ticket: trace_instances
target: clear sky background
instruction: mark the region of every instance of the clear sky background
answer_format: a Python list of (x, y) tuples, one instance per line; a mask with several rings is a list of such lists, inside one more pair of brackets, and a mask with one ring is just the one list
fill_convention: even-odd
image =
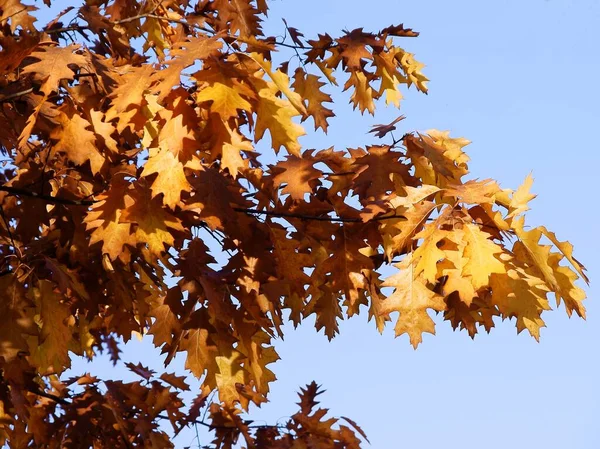
[[(437, 128), (474, 141), (466, 150), (472, 159), (470, 166), (473, 178), (496, 178), (504, 188), (516, 188), (532, 170), (535, 180), (533, 192), (539, 194), (526, 218), (529, 225), (545, 225), (575, 245), (576, 256), (587, 266), (593, 284), (587, 291), (588, 320), (568, 319), (563, 309), (545, 314), (546, 325), (539, 345), (525, 332), (517, 336), (513, 323), (499, 323), (491, 335), (479, 334), (473, 342), (465, 332), (453, 332), (449, 324), (438, 319), (437, 336), (426, 335), (417, 352), (412, 349), (406, 336), (394, 340), (392, 325), (381, 337), (365, 314), (341, 323), (341, 335), (331, 343), (307, 321), (296, 332), (289, 328), (285, 339), (276, 345), (282, 360), (272, 366), (280, 380), (273, 385), (270, 403), (252, 411), (253, 417), (272, 423), (295, 412), (298, 387), (315, 380), (327, 390), (321, 401), (335, 415), (346, 415), (360, 424), (369, 436), (372, 449), (403, 448), (590, 448), (600, 448), (600, 304), (598, 292), (598, 204), (600, 149), (596, 133), (600, 128), (600, 0), (471, 0), (371, 1), (338, 0), (274, 0), (266, 30), (269, 34), (283, 34), (282, 16), (310, 38), (323, 31), (337, 36), (340, 30), (362, 27), (371, 32), (399, 22), (422, 33), (417, 39), (405, 39), (401, 44), (427, 66), (424, 72), (431, 79), (429, 96), (409, 92), (400, 109), (407, 117), (399, 132)], [(399, 111), (381, 106), (375, 118), (352, 112), (345, 95), (336, 96), (336, 114), (327, 137), (320, 133), (303, 139), (306, 148), (353, 147), (374, 142), (368, 127), (394, 119)], [(148, 341), (134, 341), (125, 347), (123, 359), (162, 369), (162, 358)], [(124, 368), (115, 369), (101, 356), (91, 365), (76, 360), (74, 371), (94, 371), (99, 377), (134, 379)], [(193, 429), (176, 438), (177, 447), (198, 446)], [(209, 444), (208, 435), (200, 433), (201, 444)]]

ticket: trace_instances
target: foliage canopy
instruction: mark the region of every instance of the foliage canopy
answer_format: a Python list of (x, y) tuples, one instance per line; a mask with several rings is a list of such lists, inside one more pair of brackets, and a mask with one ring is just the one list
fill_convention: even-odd
[[(472, 337), (481, 329), (491, 331), (495, 319), (515, 318), (517, 332), (526, 330), (538, 340), (550, 294), (571, 313), (585, 317), (584, 292), (575, 282), (587, 278), (570, 245), (542, 226), (528, 230), (523, 219), (531, 198), (531, 176), (516, 190), (501, 189), (494, 180), (468, 180), (467, 140), (434, 130), (393, 135), (402, 119), (372, 127), (374, 143), (360, 148), (307, 150), (300, 144), (307, 129), (325, 133), (334, 114), (331, 93), (339, 84), (359, 111), (374, 114), (376, 101), (399, 108), (404, 87), (428, 92), (422, 64), (396, 42), (419, 34), (398, 24), (373, 33), (360, 29), (310, 39), (284, 21), (285, 37), (264, 36), (261, 27), (269, 9), (266, 0), (138, 1), (88, 0), (38, 27), (31, 6), (18, 0), (0, 0), (0, 150), (5, 163), (0, 173), (0, 441), (12, 447), (79, 448), (165, 448), (171, 444), (160, 423), (168, 420), (175, 433), (198, 421), (212, 426), (215, 448), (230, 448), (239, 443), (249, 448), (358, 448), (364, 434), (352, 420), (325, 418), (327, 410), (317, 408), (318, 385), (312, 383), (300, 392), (299, 411), (283, 426), (252, 426), (245, 415), (250, 405), (265, 403), (274, 375), (271, 364), (279, 359), (272, 342), (283, 335), (283, 325), (314, 315), (317, 329), (334, 338), (341, 318), (366, 313), (380, 332), (394, 319), (396, 335), (406, 334), (415, 349), (425, 332), (434, 333), (433, 311)], [(153, 372), (140, 364), (126, 364), (141, 381), (126, 383), (85, 375), (63, 379), (73, 354), (91, 359), (100, 351), (108, 351), (116, 365), (120, 360), (118, 341), (128, 341), (133, 333), (148, 334), (165, 355), (166, 367), (177, 353), (185, 353), (187, 369), (203, 381), (196, 400), (185, 405), (179, 393), (189, 388), (183, 375)], [(394, 264), (397, 272), (382, 280), (381, 267)], [(207, 409), (208, 422), (199, 418)]]

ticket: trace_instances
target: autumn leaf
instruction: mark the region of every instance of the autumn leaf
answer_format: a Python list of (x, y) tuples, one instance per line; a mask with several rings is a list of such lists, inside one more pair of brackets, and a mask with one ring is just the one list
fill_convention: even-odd
[(368, 111), (372, 116), (375, 111), (374, 94), (373, 90), (366, 75), (361, 71), (356, 71), (351, 74), (344, 86), (344, 91), (353, 88), (350, 100), (353, 104), (354, 108), (358, 107), (361, 113)]
[(195, 97), (197, 102), (210, 102), (210, 107), (211, 111), (217, 113), (226, 120), (231, 117), (236, 117), (239, 111), (252, 111), (252, 106), (248, 100), (255, 99), (256, 96), (250, 87), (231, 77), (219, 66), (206, 70), (198, 71), (194, 76), (200, 86), (204, 86), (198, 92)]
[(430, 290), (426, 285), (423, 277), (414, 275), (413, 260), (408, 256), (400, 263), (395, 265), (399, 272), (389, 277), (382, 283), (382, 287), (393, 287), (394, 291), (381, 305), (381, 313), (388, 314), (394, 312), (400, 312), (395, 328), (395, 335), (399, 336), (405, 333), (409, 334), (410, 341), (415, 349), (422, 340), (422, 333), (426, 332), (435, 334), (435, 325), (428, 313), (428, 308), (438, 312), (445, 309), (446, 305), (442, 297)]
[(270, 171), (274, 174), (273, 181), (275, 186), (279, 187), (284, 184), (282, 191), (283, 194), (290, 194), (291, 198), (295, 200), (302, 200), (305, 194), (312, 192), (317, 185), (315, 181), (320, 178), (322, 172), (313, 167), (314, 162), (307, 158), (302, 158), (294, 156), (288, 156), (286, 161), (281, 162)]
[(490, 239), (490, 235), (482, 231), (480, 227), (470, 223), (466, 223), (463, 228), (464, 232), (463, 236), (466, 243), (464, 254), (466, 261), (462, 271), (464, 276), (469, 276), (473, 284), (475, 291), (481, 287), (488, 285), (490, 275), (496, 273), (501, 274), (506, 272), (506, 268), (498, 256), (503, 252), (502, 248), (495, 243)]
[(510, 213), (507, 215), (507, 219), (521, 214), (529, 210), (528, 202), (535, 198), (537, 196), (529, 192), (533, 183), (533, 178), (531, 174), (529, 174), (522, 185), (513, 193), (509, 203)]
[(162, 202), (173, 210), (179, 203), (182, 191), (190, 192), (191, 186), (185, 176), (183, 164), (168, 150), (162, 150), (152, 149), (147, 163), (145, 165), (141, 176), (149, 176), (153, 174), (157, 174), (152, 184), (151, 188), (153, 197), (162, 194)]
[(253, 53), (248, 56), (259, 65), (269, 77), (278, 90), (282, 92), (289, 102), (303, 118), (307, 114), (307, 110), (302, 102), (302, 98), (299, 93), (293, 91), (290, 87), (289, 78), (286, 74), (279, 70), (273, 70), (270, 61), (266, 60), (258, 53)]
[(183, 231), (183, 227), (180, 220), (162, 207), (160, 200), (156, 198), (152, 199), (148, 188), (139, 188), (128, 193), (127, 199), (131, 202), (127, 209), (123, 210), (120, 220), (125, 223), (134, 223), (138, 225), (135, 234), (137, 244), (147, 245), (151, 253), (156, 256), (160, 256), (166, 249), (166, 246), (170, 246), (174, 244), (173, 231)]
[(315, 130), (320, 128), (327, 133), (328, 126), (327, 119), (335, 116), (333, 111), (323, 106), (323, 102), (332, 102), (331, 96), (322, 92), (320, 88), (326, 84), (321, 82), (317, 76), (310, 74), (306, 74), (302, 69), (298, 68), (294, 75), (294, 82), (292, 86), (297, 93), (307, 102), (307, 114), (313, 117), (315, 125)]
[(73, 44), (67, 47), (55, 47), (49, 46), (32, 53), (30, 56), (39, 60), (23, 68), (23, 74), (33, 74), (34, 78), (42, 83), (40, 90), (46, 97), (57, 90), (61, 80), (72, 80), (77, 73), (68, 66), (79, 67), (87, 65), (87, 58), (83, 55), (77, 52), (81, 46)]
[(41, 327), (37, 345), (32, 347), (32, 339), (30, 344), (33, 362), (41, 372), (61, 373), (65, 369), (70, 367), (70, 358), (68, 354), (69, 343), (72, 338), (72, 324), (74, 320), (68, 306), (62, 302), (62, 296), (54, 291), (54, 286), (48, 281), (41, 280), (37, 288), (34, 288), (33, 293), (35, 300), (38, 305), (38, 311)]
[(96, 134), (91, 129), (91, 123), (77, 114), (67, 109), (65, 113), (61, 113), (58, 118), (61, 127), (55, 129), (51, 137), (55, 139), (54, 151), (65, 153), (70, 161), (76, 164), (82, 165), (89, 161), (92, 173), (96, 174), (100, 172), (105, 162), (105, 158), (100, 152), (96, 145)]
[(304, 127), (293, 122), (292, 118), (298, 114), (289, 102), (277, 97), (276, 90), (272, 84), (262, 89), (258, 93), (259, 97), (256, 111), (257, 117), (255, 133), (255, 142), (257, 142), (263, 137), (265, 130), (269, 130), (273, 149), (277, 152), (283, 145), (289, 153), (296, 156), (300, 156), (300, 150), (301, 146), (298, 141), (299, 137), (305, 134)]
[(541, 327), (545, 327), (545, 323), (541, 318), (541, 313), (546, 310), (550, 310), (546, 297), (547, 289), (541, 279), (521, 274), (521, 277), (516, 270), (510, 270), (503, 276), (493, 274), (490, 281), (492, 289), (492, 300), (505, 317), (517, 317), (517, 329), (519, 333), (526, 328), (536, 340), (539, 340)]

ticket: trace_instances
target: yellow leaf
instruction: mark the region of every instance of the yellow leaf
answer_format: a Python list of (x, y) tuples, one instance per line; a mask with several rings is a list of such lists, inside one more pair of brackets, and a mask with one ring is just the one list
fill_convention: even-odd
[(530, 172), (525, 181), (513, 194), (509, 204), (510, 212), (507, 216), (506, 219), (516, 216), (529, 210), (528, 202), (535, 198), (537, 195), (529, 193), (531, 187), (533, 182), (533, 178)]
[(96, 145), (96, 136), (94, 132), (90, 130), (92, 124), (70, 109), (65, 109), (66, 113), (61, 113), (58, 118), (62, 126), (55, 128), (50, 136), (57, 141), (54, 147), (54, 151), (62, 152), (66, 154), (69, 160), (76, 164), (81, 165), (89, 161), (92, 173), (96, 174), (100, 172), (105, 162), (105, 158), (100, 152)]
[(247, 99), (255, 98), (254, 92), (247, 86), (230, 77), (218, 67), (210, 70), (202, 70), (194, 74), (194, 77), (203, 87), (195, 94), (196, 102), (211, 102), (210, 108), (212, 112), (219, 114), (225, 120), (238, 115), (238, 110), (251, 111), (252, 107)]
[(545, 327), (545, 323), (541, 318), (541, 313), (545, 310), (550, 310), (546, 297), (547, 289), (541, 279), (528, 276), (522, 272), (521, 276), (514, 268), (503, 274), (493, 274), (490, 279), (490, 283), (492, 290), (491, 300), (498, 308), (504, 317), (516, 317), (517, 321), (517, 331), (520, 332), (526, 328), (534, 338), (539, 341), (540, 331), (540, 327)]
[(163, 194), (163, 203), (173, 210), (180, 202), (181, 191), (191, 191), (191, 186), (185, 176), (183, 164), (170, 151), (166, 150), (151, 149), (148, 160), (144, 166), (141, 176), (146, 177), (156, 173), (158, 174), (154, 180), (151, 187), (153, 197)]
[(559, 306), (561, 297), (564, 300), (567, 313), (570, 317), (574, 310), (582, 318), (586, 318), (586, 310), (582, 302), (586, 297), (585, 291), (574, 284), (578, 278), (577, 274), (567, 267), (558, 265), (563, 256), (556, 253), (551, 253), (549, 260), (549, 264), (553, 268), (555, 277), (559, 286), (559, 290), (555, 293), (557, 304)]
[(302, 97), (297, 93), (290, 89), (289, 77), (284, 73), (277, 69), (278, 70), (272, 71), (271, 62), (263, 58), (262, 54), (256, 53), (252, 53), (248, 56), (255, 61), (265, 72), (271, 79), (277, 87), (287, 98), (300, 115), (306, 116), (307, 112), (306, 108), (302, 102)]
[(467, 260), (463, 268), (463, 275), (470, 276), (475, 290), (485, 286), (489, 285), (489, 276), (494, 273), (502, 274), (506, 272), (505, 264), (496, 257), (503, 252), (501, 247), (489, 239), (490, 234), (483, 232), (478, 225), (467, 223), (464, 227), (464, 237), (466, 242), (466, 246), (464, 252), (464, 256)]
[(432, 291), (425, 284), (425, 280), (419, 275), (415, 279), (411, 257), (407, 256), (401, 263), (395, 265), (400, 271), (396, 274), (389, 277), (382, 283), (382, 287), (394, 287), (395, 289), (391, 296), (383, 301), (380, 309), (381, 313), (388, 314), (392, 312), (400, 312), (395, 329), (396, 336), (408, 333), (411, 343), (415, 349), (422, 340), (422, 333), (427, 332), (435, 335), (435, 324), (427, 312), (428, 308), (439, 312), (447, 308), (443, 298)]
[(396, 58), (399, 62), (405, 73), (407, 78), (407, 82), (409, 86), (415, 84), (421, 92), (427, 93), (426, 82), (430, 80), (422, 74), (421, 70), (425, 65), (414, 59), (414, 55), (403, 50), (397, 53)]
[[(524, 217), (522, 216), (512, 221), (512, 227), (520, 241), (526, 250), (535, 267), (538, 269), (546, 283), (553, 291), (558, 291), (559, 287), (558, 283), (554, 275), (553, 271), (548, 262), (551, 248), (549, 245), (540, 245), (539, 241), (542, 235), (542, 230), (538, 227), (528, 231), (524, 231)], [(519, 242), (516, 242), (515, 245), (516, 247)]]
[(306, 134), (302, 126), (293, 122), (292, 119), (297, 113), (289, 102), (277, 97), (273, 88), (269, 86), (264, 88), (259, 91), (259, 97), (258, 106), (256, 111), (257, 117), (255, 132), (255, 142), (257, 142), (263, 137), (265, 130), (269, 129), (273, 148), (277, 153), (281, 146), (284, 146), (289, 153), (296, 156), (300, 156), (300, 150), (301, 146), (298, 140), (299, 137)]
[(431, 283), (436, 283), (438, 271), (437, 263), (445, 258), (445, 252), (439, 248), (441, 241), (448, 236), (449, 231), (439, 229), (437, 222), (431, 222), (426, 225), (423, 230), (414, 236), (413, 239), (418, 240), (423, 240), (417, 249), (413, 252), (412, 261), (414, 265), (414, 275), (417, 276), (422, 273), (424, 279)]
[(441, 284), (441, 294), (448, 298), (453, 292), (457, 292), (461, 301), (467, 306), (471, 305), (476, 295), (476, 292), (471, 278), (463, 275), (463, 271), (465, 266), (469, 261), (464, 255), (466, 244), (463, 230), (454, 229), (442, 243), (440, 249), (444, 251), (445, 259), (438, 264), (438, 278), (444, 276), (446, 281)]
[(236, 350), (232, 350), (227, 354), (221, 354), (215, 357), (215, 361), (217, 366), (218, 371), (215, 375), (216, 383), (219, 393), (219, 400), (228, 404), (232, 404), (241, 400), (241, 398), (236, 386), (238, 384), (244, 385), (247, 383), (244, 369), (241, 367), (242, 354)]

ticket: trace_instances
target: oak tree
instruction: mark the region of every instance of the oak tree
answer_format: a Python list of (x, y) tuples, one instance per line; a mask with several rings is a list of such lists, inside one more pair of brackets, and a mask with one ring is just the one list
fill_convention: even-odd
[[(345, 90), (354, 109), (374, 115), (376, 104), (400, 107), (405, 88), (428, 92), (423, 66), (403, 45), (419, 33), (397, 24), (373, 33), (362, 29), (308, 37), (284, 21), (282, 37), (267, 36), (261, 28), (269, 13), (267, 0), (130, 1), (88, 0), (65, 10), (48, 24), (37, 23), (33, 2), (0, 0), (0, 149), (3, 160), (0, 182), (0, 442), (12, 448), (170, 448), (166, 425), (175, 433), (197, 422), (214, 430), (214, 448), (358, 448), (365, 435), (351, 419), (326, 417), (328, 411), (317, 406), (318, 387), (314, 382), (301, 390), (298, 412), (282, 425), (251, 425), (249, 409), (266, 401), (278, 356), (273, 346), (288, 321), (296, 325), (314, 315), (316, 328), (333, 339), (342, 318), (365, 314), (381, 333), (388, 322), (416, 348), (425, 333), (435, 333), (434, 315), (472, 336), (506, 318), (538, 340), (552, 296), (570, 314), (585, 317), (584, 292), (576, 283), (578, 277), (587, 282), (584, 266), (573, 256), (573, 246), (542, 226), (525, 226), (532, 177), (516, 190), (503, 189), (493, 180), (469, 179), (467, 141), (442, 131), (410, 132), (402, 129), (402, 116), (390, 123), (372, 126), (372, 142), (353, 148), (306, 149), (301, 137), (308, 132), (326, 133), (335, 113), (333, 102)], [(62, 375), (76, 356), (92, 359), (102, 350), (138, 375), (139, 381), (126, 383), (85, 374), (69, 378)], [(164, 353), (165, 371), (159, 374), (138, 363), (120, 361), (119, 345), (136, 333), (147, 336)], [(189, 388), (183, 377), (167, 370), (173, 358), (182, 352), (186, 368), (202, 382), (195, 401), (186, 404), (179, 395)], [(396, 273), (384, 279), (380, 272), (391, 263)]]

